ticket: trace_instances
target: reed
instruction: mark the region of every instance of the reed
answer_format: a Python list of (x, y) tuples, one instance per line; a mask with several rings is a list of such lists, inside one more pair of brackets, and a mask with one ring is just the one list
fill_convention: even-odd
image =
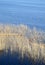
[(12, 55), (14, 51), (15, 52), (19, 52), (19, 53), (23, 59), (25, 54), (30, 60), (30, 58), (34, 59), (34, 61), (38, 60), (42, 60), (42, 58), (45, 63), (45, 31), (39, 30), (38, 30), (35, 28), (32, 29), (25, 25), (19, 24), (21, 25), (10, 25), (6, 24), (8, 25), (0, 24), (0, 50), (5, 50), (6, 52), (7, 53), (8, 53), (8, 49), (10, 49)]

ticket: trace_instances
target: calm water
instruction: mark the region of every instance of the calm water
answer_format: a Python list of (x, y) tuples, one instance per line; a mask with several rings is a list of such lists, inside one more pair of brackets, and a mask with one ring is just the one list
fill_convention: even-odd
[(45, 28), (45, 0), (0, 0), (0, 23), (18, 23), (29, 24), (33, 25), (44, 26)]

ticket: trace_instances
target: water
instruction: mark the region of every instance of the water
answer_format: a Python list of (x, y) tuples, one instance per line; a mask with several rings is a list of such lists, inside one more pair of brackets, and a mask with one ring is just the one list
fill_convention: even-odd
[[(45, 30), (45, 0), (0, 0), (0, 23), (5, 23), (3, 24), (7, 23), (5, 24), (9, 23), (8, 24), (12, 23), (17, 24), (27, 24), (27, 25), (32, 27), (32, 26), (36, 27), (35, 26), (38, 28), (42, 28), (41, 29)], [(9, 52), (8, 54), (4, 53), (0, 55), (0, 65), (4, 65), (2, 64), (7, 65), (45, 65), (44, 63), (40, 61), (39, 63), (38, 60), (35, 64), (33, 60), (28, 61), (30, 60), (26, 57), (22, 60), (21, 57), (19, 60), (18, 55), (17, 53), (14, 57), (14, 53), (12, 56)]]
[(45, 0), (41, 1), (41, 0), (36, 1), (38, 0), (30, 0), (32, 1), (28, 0), (12, 0), (14, 1), (10, 0), (0, 0), (0, 23), (19, 23), (28, 24), (41, 26), (45, 26)]
[(45, 65), (45, 63), (44, 63), (40, 60), (41, 61), (37, 60), (36, 61), (36, 62), (32, 59), (31, 58), (29, 59), (25, 56), (22, 60), (21, 56), (19, 59), (19, 54), (18, 53), (11, 55), (10, 53), (10, 49), (8, 53), (9, 54), (3, 53), (0, 57), (0, 65), (4, 65), (2, 64), (7, 65)]

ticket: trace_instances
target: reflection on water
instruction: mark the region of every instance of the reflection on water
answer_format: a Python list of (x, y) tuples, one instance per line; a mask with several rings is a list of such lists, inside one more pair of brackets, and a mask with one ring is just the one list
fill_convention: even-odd
[(45, 31), (44, 30), (40, 30), (34, 27), (35, 28), (31, 28), (26, 25), (21, 25), (23, 24), (17, 25), (12, 24), (14, 25), (11, 24), (9, 25), (10, 24), (0, 24), (0, 64), (3, 65), (3, 64), (6, 65), (44, 65), (45, 63)]
[(4, 65), (2, 64), (7, 65), (45, 65), (45, 61), (44, 63), (43, 60), (39, 60), (39, 59), (35, 61), (33, 61), (35, 60), (30, 57), (30, 60), (25, 54), (23, 60), (22, 58), (18, 52), (16, 54), (16, 52), (12, 54), (11, 53), (9, 49), (8, 52), (9, 53), (4, 52), (2, 53), (4, 54), (0, 55), (0, 65)]

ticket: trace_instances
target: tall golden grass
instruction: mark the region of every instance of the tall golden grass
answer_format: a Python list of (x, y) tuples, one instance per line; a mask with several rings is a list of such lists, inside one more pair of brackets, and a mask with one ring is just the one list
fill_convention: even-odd
[(19, 52), (21, 55), (23, 59), (24, 55), (25, 55), (30, 58), (30, 57), (34, 59), (34, 60), (39, 59), (43, 59), (45, 62), (45, 31), (38, 30), (35, 28), (32, 29), (26, 26), (27, 25), (21, 25), (23, 24), (19, 25), (13, 25), (15, 24), (11, 25), (8, 25), (0, 24), (0, 50), (5, 50), (7, 53), (9, 48), (10, 48), (11, 53), (15, 52)]

